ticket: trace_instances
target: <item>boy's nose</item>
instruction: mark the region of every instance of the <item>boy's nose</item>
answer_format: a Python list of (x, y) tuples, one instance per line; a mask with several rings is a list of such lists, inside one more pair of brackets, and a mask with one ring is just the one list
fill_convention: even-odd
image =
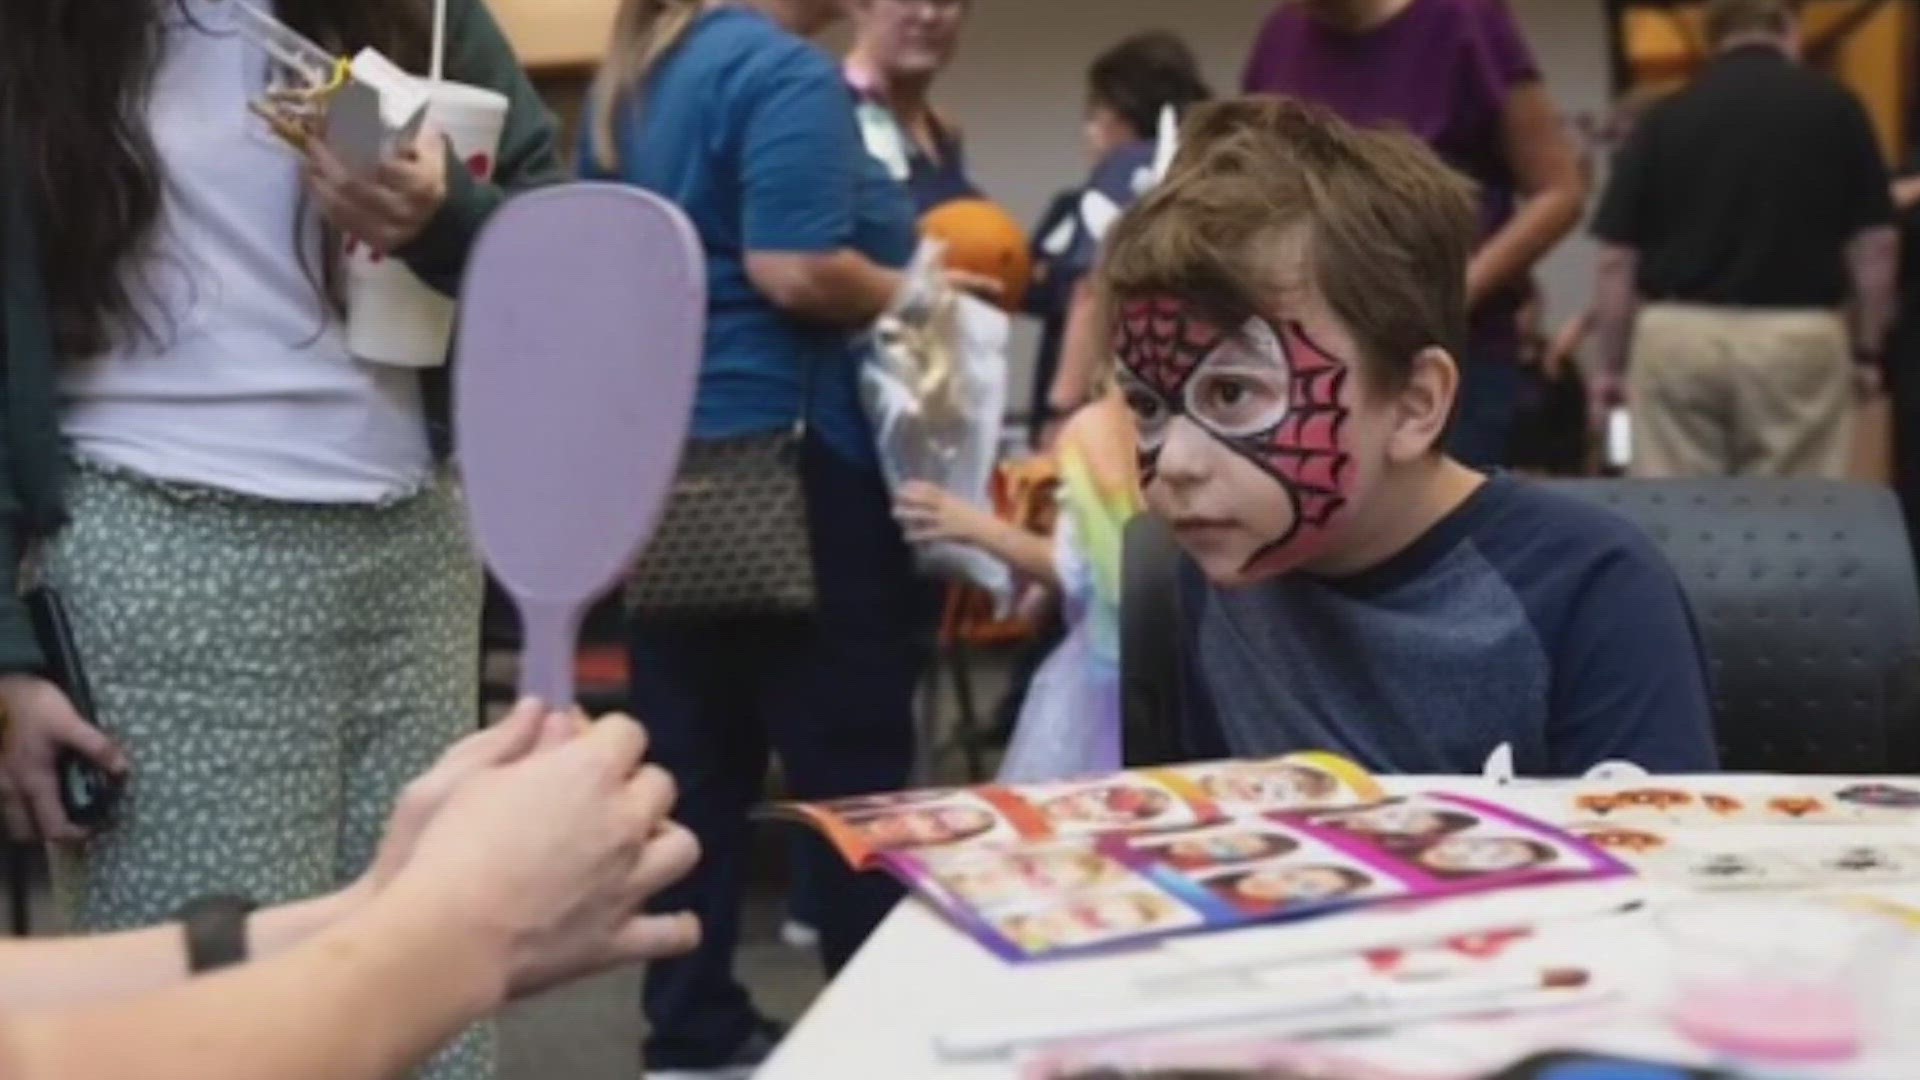
[(1208, 474), (1208, 459), (1213, 447), (1213, 439), (1194, 422), (1183, 416), (1173, 418), (1163, 446), (1155, 464), (1155, 474), (1159, 479), (1176, 486), (1193, 486), (1203, 481)]

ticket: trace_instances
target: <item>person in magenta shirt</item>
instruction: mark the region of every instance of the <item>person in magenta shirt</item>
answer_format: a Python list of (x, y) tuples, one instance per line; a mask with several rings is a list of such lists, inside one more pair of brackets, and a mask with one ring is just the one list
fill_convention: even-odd
[(1479, 187), (1483, 241), (1468, 269), (1472, 327), (1458, 416), (1448, 450), (1473, 466), (1504, 465), (1520, 378), (1518, 316), (1525, 279), (1535, 264), (1578, 224), (1587, 194), (1579, 159), (1518, 25), (1504, 0), (1283, 0), (1263, 26), (1242, 78), (1247, 93), (1284, 94), (1315, 101), (1357, 124), (1399, 124), (1424, 140), (1452, 167), (1473, 179)]

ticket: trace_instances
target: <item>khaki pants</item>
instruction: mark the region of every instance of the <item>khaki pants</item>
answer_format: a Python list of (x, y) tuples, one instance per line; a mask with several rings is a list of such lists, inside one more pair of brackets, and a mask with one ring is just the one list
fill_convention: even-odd
[(1628, 391), (1633, 418), (1633, 476), (1652, 478), (1732, 476), (1846, 478), (1850, 464), (1854, 410), (1853, 370), (1848, 335), (1839, 314), (1823, 310), (1774, 310), (1654, 303), (1641, 312), (1633, 341)]

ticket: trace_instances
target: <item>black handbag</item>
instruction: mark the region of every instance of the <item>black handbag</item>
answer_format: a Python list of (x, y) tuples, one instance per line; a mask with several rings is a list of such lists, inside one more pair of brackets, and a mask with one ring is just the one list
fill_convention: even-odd
[(807, 435), (813, 375), (810, 365), (804, 376), (800, 416), (789, 429), (733, 438), (688, 441), (660, 526), (628, 581), (626, 600), (629, 612), (641, 620), (696, 622), (809, 616), (815, 609), (817, 596), (801, 461)]

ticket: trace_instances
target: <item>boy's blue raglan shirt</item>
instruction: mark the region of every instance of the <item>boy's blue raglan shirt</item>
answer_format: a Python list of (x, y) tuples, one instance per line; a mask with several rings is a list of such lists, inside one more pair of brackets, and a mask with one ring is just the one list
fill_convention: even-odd
[(1625, 520), (1595, 505), (1499, 474), (1401, 554), (1355, 577), (1331, 580), (1295, 573), (1243, 591), (1214, 589), (1190, 561), (1181, 566), (1181, 584), (1188, 686), (1184, 736), (1196, 752), (1259, 756), (1306, 750), (1336, 751), (1382, 773), (1477, 774), (1497, 745), (1511, 743), (1519, 772), (1529, 775), (1575, 775), (1604, 760), (1625, 759), (1662, 773), (1715, 769), (1709, 697), (1696, 628), (1674, 573), (1650, 541)]

